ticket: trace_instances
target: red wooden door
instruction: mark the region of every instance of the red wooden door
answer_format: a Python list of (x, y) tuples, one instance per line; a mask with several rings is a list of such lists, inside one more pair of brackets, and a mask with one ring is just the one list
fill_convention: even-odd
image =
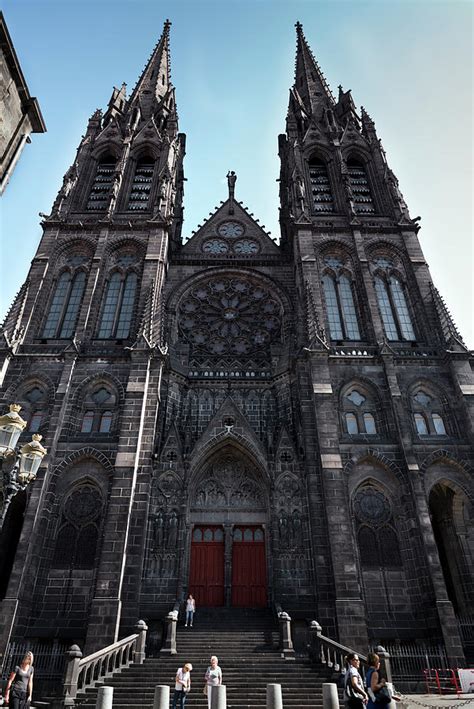
[(243, 607), (263, 607), (267, 605), (266, 567), (264, 534), (261, 527), (247, 526), (239, 526), (234, 529), (232, 555), (232, 605)]
[(196, 600), (196, 605), (203, 607), (224, 605), (224, 535), (221, 527), (207, 526), (202, 525), (194, 528), (192, 537), (189, 591)]

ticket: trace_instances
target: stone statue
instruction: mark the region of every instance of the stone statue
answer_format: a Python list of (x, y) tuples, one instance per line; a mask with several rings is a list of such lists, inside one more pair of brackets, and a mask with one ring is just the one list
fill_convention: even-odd
[(168, 548), (172, 547), (176, 547), (177, 541), (177, 535), (178, 521), (177, 516), (175, 511), (173, 510), (170, 514), (167, 525), (167, 544)]
[(288, 545), (288, 521), (286, 515), (282, 513), (279, 520), (279, 531), (280, 547), (284, 547)]
[(110, 217), (114, 210), (116, 204), (121, 182), (121, 174), (117, 170), (114, 174), (111, 190), (110, 200), (107, 215)]
[(234, 205), (235, 185), (237, 177), (234, 171), (228, 171), (227, 176), (228, 187), (229, 193), (229, 214), (234, 214)]
[(297, 175), (295, 182), (296, 199), (300, 210), (301, 214), (303, 214), (305, 210), (306, 190), (305, 186), (304, 181), (301, 175)]
[(153, 522), (153, 539), (155, 548), (159, 548), (163, 545), (164, 529), (164, 522), (162, 514), (160, 510), (158, 513), (154, 515)]
[(158, 211), (164, 216), (167, 208), (168, 195), (169, 179), (167, 175), (164, 175), (161, 180), (160, 184), (159, 195), (159, 200)]

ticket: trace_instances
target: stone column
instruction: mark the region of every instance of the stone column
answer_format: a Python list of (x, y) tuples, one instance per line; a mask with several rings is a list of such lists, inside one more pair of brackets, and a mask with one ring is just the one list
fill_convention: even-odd
[(281, 684), (267, 684), (266, 691), (266, 709), (283, 709)]
[(280, 635), (281, 649), (282, 658), (294, 660), (295, 659), (295, 655), (291, 635), (291, 617), (285, 612), (281, 612), (279, 615)]
[(225, 542), (224, 555), (224, 581), (225, 603), (226, 607), (231, 607), (232, 589), (232, 550), (233, 528), (233, 524), (224, 524), (224, 538)]
[(169, 709), (170, 697), (170, 690), (169, 686), (157, 685), (155, 687), (154, 696), (153, 709)]
[(142, 620), (137, 622), (136, 630), (139, 634), (135, 648), (133, 661), (137, 664), (142, 664), (145, 659), (145, 654), (146, 638), (148, 627), (144, 621)]
[(323, 689), (323, 709), (339, 709), (339, 698), (337, 686), (335, 683), (323, 683), (322, 687)]
[(166, 637), (165, 642), (160, 652), (164, 654), (168, 654), (173, 655), (177, 654), (176, 643), (176, 633), (177, 619), (178, 615), (177, 611), (171, 611), (166, 618)]
[(96, 705), (96, 709), (113, 709), (113, 687), (109, 686), (104, 686), (98, 688), (98, 695)]
[(226, 685), (221, 685), (219, 686), (213, 686), (211, 689), (211, 709), (226, 709), (227, 705), (226, 696)]

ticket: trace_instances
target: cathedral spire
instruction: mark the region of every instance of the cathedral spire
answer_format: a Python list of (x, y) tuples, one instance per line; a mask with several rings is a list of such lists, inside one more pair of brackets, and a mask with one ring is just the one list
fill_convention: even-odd
[(163, 32), (128, 101), (128, 109), (136, 108), (138, 103), (142, 118), (148, 118), (158, 108), (168, 93), (173, 90), (171, 82), (170, 64), (169, 38), (171, 23), (168, 19), (164, 24)]
[(308, 111), (312, 113), (318, 104), (322, 104), (326, 107), (332, 107), (335, 103), (335, 99), (325, 78), (309, 46), (303, 32), (303, 28), (301, 23), (297, 22), (295, 26), (297, 35), (297, 45), (295, 75), (295, 80), (293, 90), (303, 101)]

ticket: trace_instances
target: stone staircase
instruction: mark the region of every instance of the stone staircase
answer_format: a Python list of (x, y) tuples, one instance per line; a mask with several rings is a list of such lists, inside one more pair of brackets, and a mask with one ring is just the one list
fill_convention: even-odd
[[(223, 674), (223, 683), (227, 688), (227, 709), (266, 709), (266, 683), (281, 683), (284, 709), (322, 707), (322, 682), (327, 681), (325, 671), (312, 666), (306, 658), (297, 658), (293, 661), (281, 658), (278, 646), (278, 626), (268, 610), (217, 609), (200, 609), (196, 616), (193, 629), (184, 627), (182, 617), (178, 623), (177, 640), (177, 655), (147, 658), (143, 665), (133, 665), (107, 681), (107, 685), (114, 686), (114, 709), (151, 709), (153, 705), (154, 686), (158, 684), (169, 685), (173, 697), (174, 679), (177, 668), (188, 662), (193, 663), (192, 686), (187, 702), (188, 709), (207, 709), (207, 699), (203, 694), (204, 676), (211, 655), (217, 655)], [(88, 690), (85, 695), (78, 697), (76, 704), (83, 709), (94, 709), (98, 690)]]

